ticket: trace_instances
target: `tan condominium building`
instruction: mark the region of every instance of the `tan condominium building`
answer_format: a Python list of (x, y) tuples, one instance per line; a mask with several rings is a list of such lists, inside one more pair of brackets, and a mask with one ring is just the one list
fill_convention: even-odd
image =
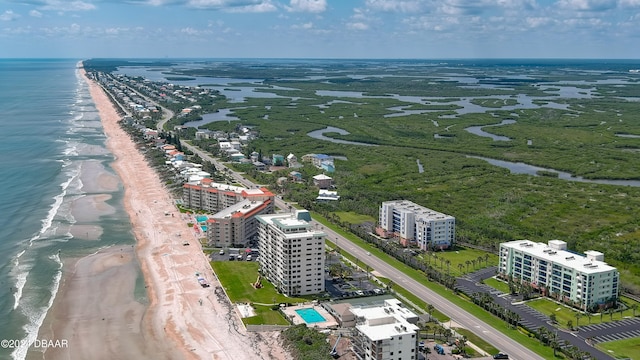
[(267, 212), (273, 212), (274, 194), (265, 188), (255, 188), (249, 189), (242, 187), (212, 182), (211, 179), (206, 178), (196, 182), (190, 182), (183, 185), (183, 205), (188, 208), (196, 210), (203, 210), (211, 213), (215, 213), (234, 205), (244, 200), (257, 201), (261, 201), (272, 200), (268, 203), (269, 208)]
[(271, 213), (273, 208), (272, 201), (268, 199), (264, 201), (254, 201), (246, 199), (218, 212), (208, 218), (206, 234), (208, 245), (214, 247), (245, 247), (249, 241), (257, 235), (258, 231), (258, 222), (256, 215)]
[(385, 238), (398, 237), (400, 242), (404, 246), (415, 245), (423, 250), (444, 249), (452, 247), (455, 241), (455, 218), (453, 217), (425, 207), (406, 200), (391, 201), (383, 202), (379, 210), (379, 226), (376, 230), (377, 234)]
[(305, 210), (297, 210), (297, 212), (255, 216), (258, 221), (259, 261), (262, 274), (282, 293), (289, 296), (307, 295), (321, 293), (325, 291), (324, 281), (325, 233), (313, 227), (309, 212)]
[(499, 276), (507, 277), (519, 282), (526, 283), (539, 290), (544, 294), (585, 310), (594, 310), (615, 305), (620, 291), (619, 273), (615, 267), (610, 266), (604, 262), (604, 256), (601, 252), (593, 251), (586, 251), (583, 255), (568, 251), (566, 242), (559, 240), (550, 240), (547, 244), (525, 240), (517, 240), (500, 244), (500, 251)]

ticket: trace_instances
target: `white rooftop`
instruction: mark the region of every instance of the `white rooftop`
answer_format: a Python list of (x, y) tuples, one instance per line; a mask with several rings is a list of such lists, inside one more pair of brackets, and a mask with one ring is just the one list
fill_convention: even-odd
[(404, 308), (398, 300), (394, 299), (388, 299), (383, 306), (363, 307), (357, 307), (351, 308), (351, 312), (358, 318), (361, 318), (365, 321), (355, 326), (359, 331), (365, 335), (372, 341), (388, 339), (395, 336), (410, 335), (415, 333), (420, 328), (406, 320), (409, 318), (414, 318), (418, 316), (408, 309)]
[(524, 253), (527, 253), (537, 258), (546, 260), (563, 266), (568, 268), (572, 268), (583, 273), (594, 273), (607, 272), (617, 269), (609, 265), (603, 261), (603, 254), (596, 251), (587, 251), (585, 256), (564, 250), (566, 247), (566, 242), (559, 240), (552, 240), (547, 244), (525, 240), (516, 240), (510, 242), (502, 243), (501, 246), (505, 246)]

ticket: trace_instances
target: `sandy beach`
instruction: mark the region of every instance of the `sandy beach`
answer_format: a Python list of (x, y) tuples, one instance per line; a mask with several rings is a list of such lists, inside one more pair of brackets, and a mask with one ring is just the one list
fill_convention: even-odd
[[(120, 118), (103, 90), (94, 82), (87, 80), (107, 137), (107, 146), (117, 159), (112, 165), (124, 184), (125, 192), (124, 205), (129, 215), (137, 243), (134, 248), (113, 247), (65, 265), (65, 273), (61, 289), (40, 335), (50, 339), (68, 339), (69, 347), (44, 351), (44, 359), (221, 359), (236, 360), (288, 358), (279, 341), (277, 332), (247, 333), (236, 311), (229, 302), (216, 279), (196, 237), (176, 210), (172, 198), (129, 137), (117, 124)], [(86, 200), (77, 202), (75, 206), (93, 211), (107, 211), (104, 197), (88, 196)], [(136, 269), (138, 262), (143, 274), (149, 305), (135, 299)], [(197, 281), (196, 272), (207, 278), (212, 287), (202, 288)], [(103, 173), (99, 182), (106, 186), (114, 186), (112, 180)], [(100, 235), (95, 231), (87, 237)]]

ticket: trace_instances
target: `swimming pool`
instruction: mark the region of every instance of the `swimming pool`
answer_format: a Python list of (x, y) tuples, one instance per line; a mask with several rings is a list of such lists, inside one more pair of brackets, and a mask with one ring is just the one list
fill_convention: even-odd
[(206, 216), (196, 216), (197, 223), (198, 222), (206, 222), (208, 219), (208, 217)]
[(305, 308), (303, 309), (294, 310), (307, 324), (321, 322), (325, 322), (326, 320), (325, 318), (314, 309), (312, 308)]
[(203, 225), (201, 227), (202, 231), (206, 232), (207, 230), (207, 226)]

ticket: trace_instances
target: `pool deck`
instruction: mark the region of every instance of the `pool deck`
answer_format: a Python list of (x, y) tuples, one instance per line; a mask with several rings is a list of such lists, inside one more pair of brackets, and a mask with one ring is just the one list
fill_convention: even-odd
[(292, 320), (295, 325), (302, 324), (306, 323), (302, 318), (296, 311), (296, 310), (312, 308), (316, 310), (326, 321), (322, 322), (316, 322), (307, 324), (309, 327), (326, 328), (338, 327), (338, 323), (325, 309), (320, 306), (312, 304), (303, 304), (301, 305), (296, 305), (284, 308), (282, 311), (288, 318)]

